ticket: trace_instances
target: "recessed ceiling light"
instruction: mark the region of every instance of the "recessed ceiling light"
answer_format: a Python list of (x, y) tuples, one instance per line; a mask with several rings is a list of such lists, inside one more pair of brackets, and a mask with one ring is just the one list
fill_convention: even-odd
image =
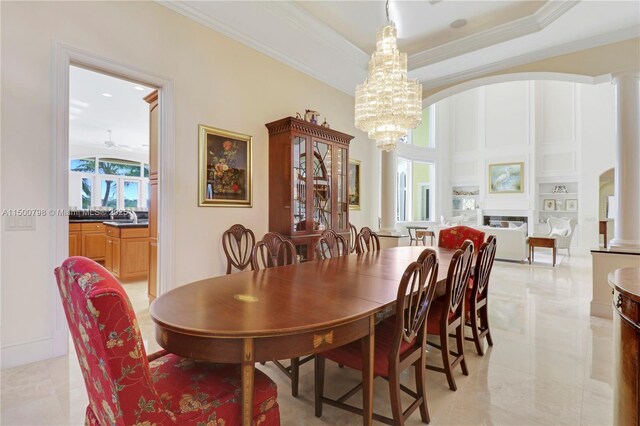
[(144, 91), (145, 89), (144, 87), (137, 85), (133, 87), (135, 88), (133, 89), (140, 91)]
[(69, 103), (76, 106), (84, 108), (86, 108), (90, 106), (90, 104), (76, 99), (70, 99)]
[(467, 20), (465, 19), (458, 19), (454, 21), (450, 24), (451, 29), (452, 28), (457, 29), (464, 27), (467, 23)]
[(106, 97), (110, 97), (108, 98), (112, 97), (112, 95), (108, 93), (102, 93), (102, 96)]

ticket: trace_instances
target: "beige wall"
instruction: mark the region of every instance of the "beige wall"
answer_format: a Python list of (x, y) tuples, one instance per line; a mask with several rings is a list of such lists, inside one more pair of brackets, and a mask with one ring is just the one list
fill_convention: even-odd
[[(377, 157), (365, 135), (353, 127), (353, 98), (163, 7), (151, 2), (1, 2), (2, 115), (1, 120), (2, 155), (1, 170), (2, 208), (50, 208), (54, 204), (49, 190), (52, 177), (52, 75), (55, 43), (60, 42), (143, 72), (172, 80), (175, 86), (175, 230), (175, 286), (223, 272), (223, 256), (220, 244), (222, 231), (234, 223), (243, 223), (260, 235), (268, 230), (268, 134), (263, 124), (310, 108), (320, 111), (333, 128), (356, 136), (351, 146), (351, 156), (362, 161), (363, 203), (361, 211), (351, 211), (352, 221), (359, 227), (377, 225), (379, 199), (369, 185), (378, 166), (372, 162)], [(22, 363), (51, 355), (52, 337), (57, 330), (53, 314), (58, 298), (50, 264), (54, 245), (51, 218), (38, 218), (35, 232), (2, 232), (1, 288), (2, 292), (2, 345), (3, 367), (8, 355), (22, 354)], [(253, 209), (197, 207), (198, 123), (253, 135), (254, 176)]]

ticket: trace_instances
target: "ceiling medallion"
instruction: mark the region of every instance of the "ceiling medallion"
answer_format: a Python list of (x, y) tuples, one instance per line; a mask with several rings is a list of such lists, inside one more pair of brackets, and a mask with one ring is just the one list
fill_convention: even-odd
[(392, 151), (395, 147), (398, 140), (420, 124), (422, 119), (422, 85), (415, 79), (407, 79), (407, 54), (397, 51), (397, 31), (395, 25), (389, 18), (389, 0), (386, 4), (386, 12), (387, 22), (376, 34), (376, 51), (372, 54), (368, 68), (368, 76), (364, 83), (357, 85), (355, 97), (355, 126), (359, 129), (368, 133), (369, 138), (375, 140), (378, 148), (385, 151)]

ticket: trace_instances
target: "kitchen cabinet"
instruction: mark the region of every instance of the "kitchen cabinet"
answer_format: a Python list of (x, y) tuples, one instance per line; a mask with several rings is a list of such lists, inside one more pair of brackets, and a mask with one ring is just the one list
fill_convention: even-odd
[(120, 227), (108, 225), (106, 227), (106, 252), (105, 267), (117, 278), (121, 281), (128, 281), (146, 278), (149, 273), (149, 229), (147, 226), (143, 227), (130, 227), (124, 226)]
[(105, 225), (102, 223), (91, 222), (89, 223), (81, 223), (81, 250), (82, 256), (87, 257), (98, 262), (104, 261), (106, 252)]
[(295, 243), (299, 261), (314, 260), (314, 245), (324, 229), (332, 229), (349, 240), (348, 171), (349, 157), (348, 153), (350, 141), (354, 138), (347, 134), (299, 119), (288, 117), (265, 125), (269, 132), (269, 230), (285, 235)]
[(157, 263), (158, 243), (157, 221), (158, 213), (158, 190), (159, 186), (158, 147), (158, 132), (159, 120), (158, 91), (154, 91), (143, 99), (149, 104), (149, 212), (149, 244), (148, 287), (148, 297), (150, 302), (157, 297), (157, 273), (158, 267)]
[(77, 223), (69, 223), (69, 238), (68, 255), (69, 257), (82, 255), (82, 241), (81, 237), (82, 233), (81, 228), (81, 224)]

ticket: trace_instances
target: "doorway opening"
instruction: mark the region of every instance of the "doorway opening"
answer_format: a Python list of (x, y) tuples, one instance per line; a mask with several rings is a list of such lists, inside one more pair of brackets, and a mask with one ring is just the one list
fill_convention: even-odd
[[(156, 296), (155, 282), (150, 282), (149, 277), (155, 278), (156, 274), (150, 272), (154, 265), (150, 261), (150, 225), (157, 220), (157, 212), (151, 212), (153, 189), (157, 190), (157, 161), (151, 161), (150, 152), (157, 153), (157, 137), (153, 140), (151, 124), (158, 125), (157, 119), (153, 124), (150, 113), (153, 107), (149, 99), (157, 98), (157, 88), (119, 78), (72, 64), (69, 68), (69, 119), (68, 156), (69, 256), (85, 256), (101, 264), (119, 280), (127, 292), (136, 313), (148, 309), (149, 300)], [(156, 177), (156, 187), (152, 186), (154, 168)]]

